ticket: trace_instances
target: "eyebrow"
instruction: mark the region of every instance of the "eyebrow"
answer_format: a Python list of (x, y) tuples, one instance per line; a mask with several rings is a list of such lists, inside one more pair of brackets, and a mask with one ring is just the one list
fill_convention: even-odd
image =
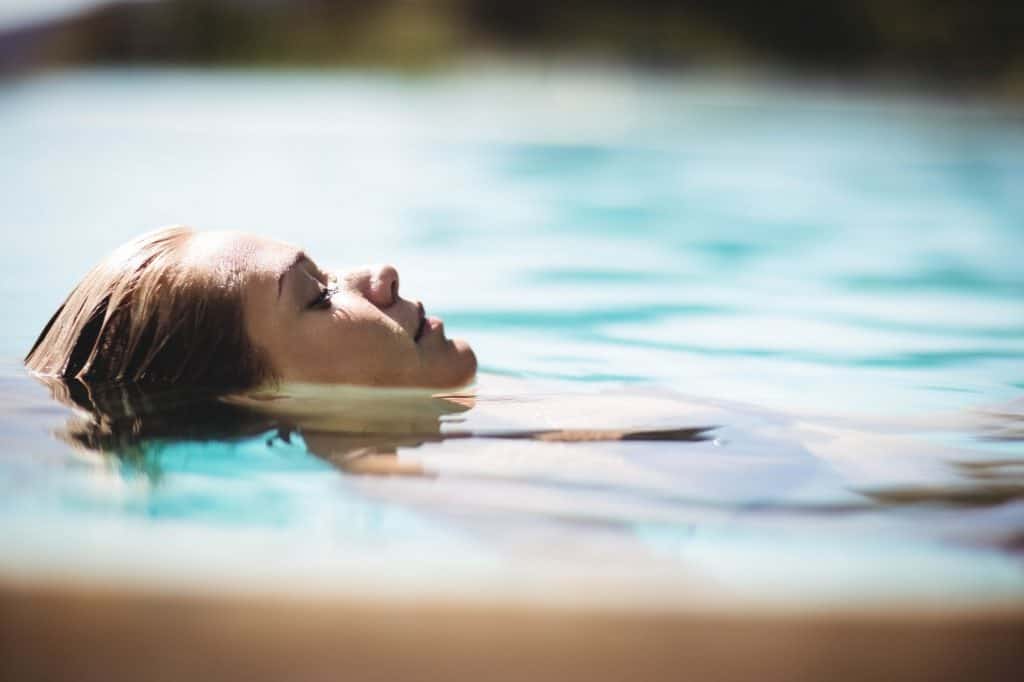
[(287, 275), (294, 270), (295, 267), (304, 262), (310, 260), (305, 252), (300, 250), (298, 251), (289, 264), (282, 272), (278, 279), (278, 299), (280, 299), (283, 287), (284, 280)]

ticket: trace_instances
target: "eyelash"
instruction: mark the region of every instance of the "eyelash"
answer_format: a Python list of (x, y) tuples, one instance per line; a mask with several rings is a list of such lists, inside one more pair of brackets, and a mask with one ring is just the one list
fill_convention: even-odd
[(314, 300), (308, 304), (307, 309), (317, 309), (329, 307), (332, 297), (338, 293), (338, 286), (328, 286), (321, 288)]

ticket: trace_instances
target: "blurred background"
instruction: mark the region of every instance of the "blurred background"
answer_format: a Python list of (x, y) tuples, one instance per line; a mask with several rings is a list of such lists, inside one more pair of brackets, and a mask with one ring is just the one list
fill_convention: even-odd
[(783, 0), (766, 4), (749, 0), (568, 0), (556, 3), (527, 0), (137, 0), (110, 2), (83, 0), (4, 0), (0, 5), (0, 67), (8, 71), (59, 65), (146, 63), (224, 65), (379, 65), (418, 70), (491, 55), (598, 59), (657, 69), (777, 69), (820, 76), (902, 78), (944, 89), (979, 89), (999, 96), (1024, 97), (1024, 6), (1000, 0)]

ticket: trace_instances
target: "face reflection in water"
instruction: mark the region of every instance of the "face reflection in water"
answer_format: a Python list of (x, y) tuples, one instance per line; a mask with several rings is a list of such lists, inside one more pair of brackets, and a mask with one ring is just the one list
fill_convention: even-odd
[(199, 267), (218, 268), (228, 264), (244, 280), (246, 328), (253, 343), (265, 353), (278, 378), (284, 382), (339, 383), (369, 386), (451, 388), (465, 385), (474, 377), (477, 365), (475, 355), (466, 341), (447, 338), (442, 320), (427, 315), (422, 302), (402, 297), (398, 271), (390, 265), (368, 266), (344, 273), (331, 273), (321, 270), (309, 255), (292, 245), (241, 233), (212, 232), (197, 234), (191, 248)]

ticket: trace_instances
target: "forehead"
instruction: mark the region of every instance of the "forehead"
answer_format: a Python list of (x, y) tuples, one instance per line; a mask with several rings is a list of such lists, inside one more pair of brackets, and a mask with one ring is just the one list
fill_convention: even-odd
[(249, 278), (276, 278), (295, 262), (301, 251), (295, 245), (241, 232), (203, 232), (195, 235), (189, 248), (189, 258), (202, 267), (223, 271)]

